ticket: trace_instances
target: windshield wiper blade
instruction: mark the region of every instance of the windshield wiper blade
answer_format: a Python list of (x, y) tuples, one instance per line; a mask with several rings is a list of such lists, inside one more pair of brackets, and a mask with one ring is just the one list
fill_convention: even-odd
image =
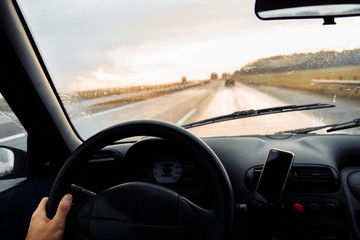
[(325, 131), (327, 132), (331, 132), (346, 129), (358, 127), (360, 127), (360, 118), (357, 118), (347, 122), (341, 123), (324, 125), (315, 127), (304, 128), (292, 130), (283, 131), (275, 133), (276, 134), (291, 133), (300, 134), (304, 134), (315, 131), (327, 128), (331, 128)]
[(237, 119), (253, 117), (263, 115), (282, 113), (294, 111), (299, 111), (317, 109), (335, 107), (335, 105), (333, 104), (328, 104), (314, 103), (316, 104), (296, 105), (291, 105), (276, 107), (260, 109), (254, 110), (253, 108), (252, 110), (238, 111), (231, 114), (225, 115), (220, 116), (203, 120), (201, 121), (195, 122), (188, 124), (183, 125), (182, 127), (186, 129), (210, 124)]
[(314, 127), (303, 128), (291, 130), (289, 130), (277, 132), (275, 134), (293, 133), (298, 134), (304, 134), (315, 131), (320, 130), (322, 129), (336, 126), (338, 124), (331, 124), (327, 125), (323, 125)]
[(342, 130), (352, 128), (359, 127), (360, 125), (360, 118), (356, 118), (358, 119), (353, 119), (352, 121), (336, 124), (331, 128), (326, 131), (329, 132), (330, 132)]

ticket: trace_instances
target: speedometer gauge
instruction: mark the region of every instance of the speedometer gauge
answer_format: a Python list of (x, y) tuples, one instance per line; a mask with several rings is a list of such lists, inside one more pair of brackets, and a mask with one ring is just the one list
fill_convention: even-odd
[(178, 181), (180, 179), (181, 175), (181, 166), (180, 162), (173, 157), (169, 156), (165, 156), (160, 158), (154, 163), (153, 170), (153, 175), (155, 179), (158, 183), (174, 183)]

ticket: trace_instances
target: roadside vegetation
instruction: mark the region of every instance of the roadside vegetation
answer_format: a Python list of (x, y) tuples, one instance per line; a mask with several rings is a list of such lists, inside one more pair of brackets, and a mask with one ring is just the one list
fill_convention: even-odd
[(337, 52), (332, 51), (304, 54), (297, 54), (286, 56), (277, 56), (258, 60), (245, 66), (241, 69), (233, 73), (233, 77), (238, 81), (254, 86), (259, 85), (273, 86), (287, 88), (293, 88), (317, 92), (319, 93), (335, 95), (341, 97), (360, 99), (360, 49), (356, 49), (351, 51)]
[(6, 101), (5, 102), (5, 98), (4, 100), (0, 94), (0, 111), (7, 112), (11, 112), (11, 110)]
[(126, 87), (112, 88), (102, 89), (98, 89), (83, 91), (77, 91), (72, 95), (77, 96), (78, 100), (86, 100), (90, 99), (101, 98), (115, 95), (119, 95), (135, 93), (143, 92), (144, 93), (150, 91), (158, 91), (160, 95), (166, 92), (174, 91), (179, 89), (179, 88), (183, 89), (184, 88), (192, 87), (195, 85), (203, 84), (205, 82), (196, 82), (196, 84), (193, 82), (189, 82), (183, 81), (185, 82), (177, 83), (164, 84), (154, 85), (146, 85)]
[(186, 89), (204, 85), (210, 82), (210, 80), (188, 81), (186, 77), (182, 77), (181, 82), (175, 83), (152, 85), (125, 87), (102, 89), (98, 89), (83, 91), (79, 91), (69, 94), (60, 96), (65, 104), (73, 102), (88, 102), (87, 108), (91, 111), (95, 112), (99, 110), (104, 110), (120, 106), (145, 100), (152, 98), (161, 96)]

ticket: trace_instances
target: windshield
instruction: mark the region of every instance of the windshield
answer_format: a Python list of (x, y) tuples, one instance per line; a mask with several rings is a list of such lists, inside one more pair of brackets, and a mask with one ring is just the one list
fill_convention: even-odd
[[(360, 19), (356, 17), (336, 19), (337, 25), (323, 26), (321, 20), (260, 21), (254, 14), (254, 1), (250, 0), (106, 0), (96, 1), (42, 0), (20, 0), (19, 5), (73, 125), (84, 140), (102, 129), (120, 122), (137, 119), (158, 119), (182, 125), (239, 111), (294, 105), (325, 103), (334, 104), (332, 108), (274, 114), (227, 121), (188, 129), (200, 137), (272, 134), (294, 129), (305, 128), (350, 121), (359, 117), (360, 55), (360, 33), (358, 29)], [(353, 134), (359, 133), (359, 127), (341, 131)]]

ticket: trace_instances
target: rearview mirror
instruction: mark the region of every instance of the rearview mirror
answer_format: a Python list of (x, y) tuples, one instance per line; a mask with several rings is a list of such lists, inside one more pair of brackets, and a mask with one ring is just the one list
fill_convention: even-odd
[(255, 11), (257, 16), (262, 20), (281, 19), (313, 18), (324, 18), (326, 24), (335, 23), (333, 18), (337, 17), (356, 16), (360, 15), (360, 0), (291, 0), (256, 0)]

